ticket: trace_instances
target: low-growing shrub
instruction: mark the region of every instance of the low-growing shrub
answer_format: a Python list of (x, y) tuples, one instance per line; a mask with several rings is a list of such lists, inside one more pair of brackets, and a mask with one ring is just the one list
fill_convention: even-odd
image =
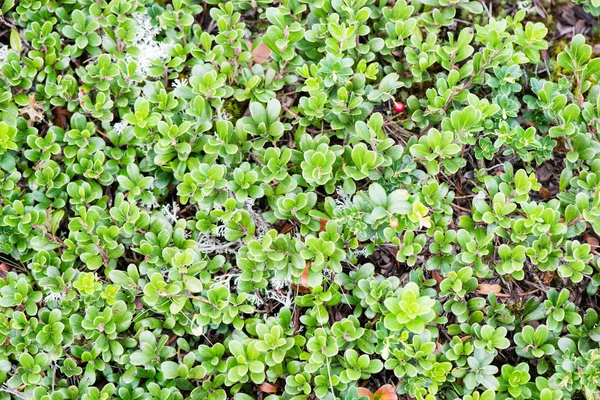
[(587, 24), (600, 14), (599, 0), (557, 1), (550, 14), (541, 12), (546, 2), (447, 0), (3, 0), (0, 11), (0, 399), (72, 399), (323, 400), (464, 399), (596, 399), (600, 394), (600, 328), (597, 294), (600, 284), (600, 69), (595, 27), (558, 41), (553, 18), (564, 12), (586, 15)]

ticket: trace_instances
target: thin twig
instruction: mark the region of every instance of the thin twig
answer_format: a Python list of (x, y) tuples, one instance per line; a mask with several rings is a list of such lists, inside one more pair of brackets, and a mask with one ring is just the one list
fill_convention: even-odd
[(41, 226), (34, 224), (32, 224), (32, 227), (37, 230), (41, 231), (54, 243), (60, 246), (61, 247), (67, 247), (63, 242), (54, 235), (44, 230)]

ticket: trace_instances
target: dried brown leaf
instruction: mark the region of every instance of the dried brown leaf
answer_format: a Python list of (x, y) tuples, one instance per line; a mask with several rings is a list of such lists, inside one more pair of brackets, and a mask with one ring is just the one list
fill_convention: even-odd
[(583, 238), (586, 242), (592, 246), (599, 246), (600, 243), (597, 237), (588, 234), (585, 234), (584, 233)]
[(271, 53), (271, 51), (264, 43), (260, 42), (262, 43), (251, 52), (254, 62), (260, 64), (266, 62), (270, 59)]
[(478, 285), (478, 290), (479, 294), (482, 294), (487, 295), (491, 293), (495, 293), (497, 295), (501, 293), (501, 286), (497, 284), (492, 284), (482, 283)]
[(145, 308), (140, 297), (136, 297), (134, 301), (135, 308), (138, 310)]

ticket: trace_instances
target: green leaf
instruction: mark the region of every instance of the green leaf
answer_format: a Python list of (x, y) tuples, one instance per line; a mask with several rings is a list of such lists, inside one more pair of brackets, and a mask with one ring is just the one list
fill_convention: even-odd
[(149, 363), (153, 358), (151, 355), (148, 355), (140, 351), (135, 351), (137, 352), (132, 353), (130, 357), (130, 363), (134, 365), (141, 366)]
[(17, 30), (12, 29), (11, 32), (9, 42), (10, 40), (10, 46), (15, 52), (20, 53), (22, 48), (21, 39), (18, 30)]
[(381, 206), (385, 208), (387, 204), (387, 195), (385, 191), (382, 186), (376, 183), (372, 183), (369, 188), (369, 196), (372, 202), (376, 205)]
[(161, 365), (161, 370), (163, 373), (166, 379), (173, 379), (179, 377), (178, 370), (179, 366), (180, 365), (176, 363), (171, 361), (164, 361)]

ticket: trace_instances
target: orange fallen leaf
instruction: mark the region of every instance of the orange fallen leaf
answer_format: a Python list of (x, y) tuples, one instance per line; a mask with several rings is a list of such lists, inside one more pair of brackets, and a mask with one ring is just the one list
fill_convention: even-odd
[(300, 293), (304, 294), (313, 293), (311, 292), (313, 291), (308, 288), (301, 285), (296, 285), (292, 283), (290, 286), (290, 287), (294, 293)]
[(260, 386), (260, 390), (265, 393), (275, 393), (277, 392), (277, 388), (273, 385), (269, 383), (265, 382)]
[(308, 288), (309, 288), (308, 277), (309, 273), (309, 269), (311, 265), (311, 263), (309, 262), (307, 262), (304, 270), (301, 276), (300, 283), (300, 285), (305, 287)]
[(300, 278), (300, 280), (299, 285), (293, 285), (295, 284), (290, 285), (294, 291), (296, 291), (300, 293), (311, 293), (311, 291), (308, 280), (309, 269), (312, 263), (308, 262), (307, 262), (304, 270)]
[(279, 233), (284, 234), (289, 232), (293, 229), (294, 225), (291, 223), (285, 223), (287, 224), (283, 225), (279, 231)]
[(60, 107), (54, 110), (54, 125), (56, 125), (63, 129), (68, 129), (69, 125), (69, 119), (72, 114), (66, 108), (62, 108)]
[(290, 288), (291, 288), (293, 292), (303, 294), (309, 294), (313, 291), (310, 290), (310, 288), (300, 285), (292, 284), (290, 284)]
[(438, 285), (443, 281), (443, 279), (440, 275), (435, 269), (432, 273), (432, 278), (436, 281)]
[(555, 273), (554, 271), (544, 271), (541, 275), (541, 279), (544, 284), (548, 285), (553, 280)]
[(566, 153), (570, 150), (564, 145), (564, 141), (562, 138), (558, 138), (557, 140), (557, 144), (554, 149), (555, 152), (564, 153)]
[(265, 62), (269, 60), (270, 59), (271, 51), (265, 44), (261, 42), (260, 45), (255, 48), (251, 53), (253, 58), (254, 62), (260, 64)]
[(7, 276), (8, 271), (9, 273), (9, 269), (7, 264), (3, 262), (0, 262), (0, 279), (5, 279)]
[(365, 388), (358, 388), (358, 393), (361, 397), (365, 396), (372, 400), (398, 400), (398, 395), (397, 397), (395, 386), (387, 384), (381, 387), (374, 393), (369, 390)]
[(582, 237), (586, 242), (587, 243), (593, 246), (598, 246), (600, 243), (598, 239), (598, 238), (588, 234), (584, 234)]
[(545, 198), (545, 199), (549, 199), (552, 197), (552, 193), (547, 188), (541, 187), (539, 190), (539, 194)]
[(398, 400), (398, 396), (397, 396), (395, 387), (392, 385), (387, 384), (379, 388), (373, 395), (372, 399), (375, 400)]
[(174, 335), (169, 337), (166, 343), (168, 345), (170, 345), (177, 340), (178, 336), (176, 335)]
[(326, 228), (326, 227), (328, 220), (324, 219), (321, 219), (319, 220), (320, 226), (319, 234), (321, 232), (325, 232)]

